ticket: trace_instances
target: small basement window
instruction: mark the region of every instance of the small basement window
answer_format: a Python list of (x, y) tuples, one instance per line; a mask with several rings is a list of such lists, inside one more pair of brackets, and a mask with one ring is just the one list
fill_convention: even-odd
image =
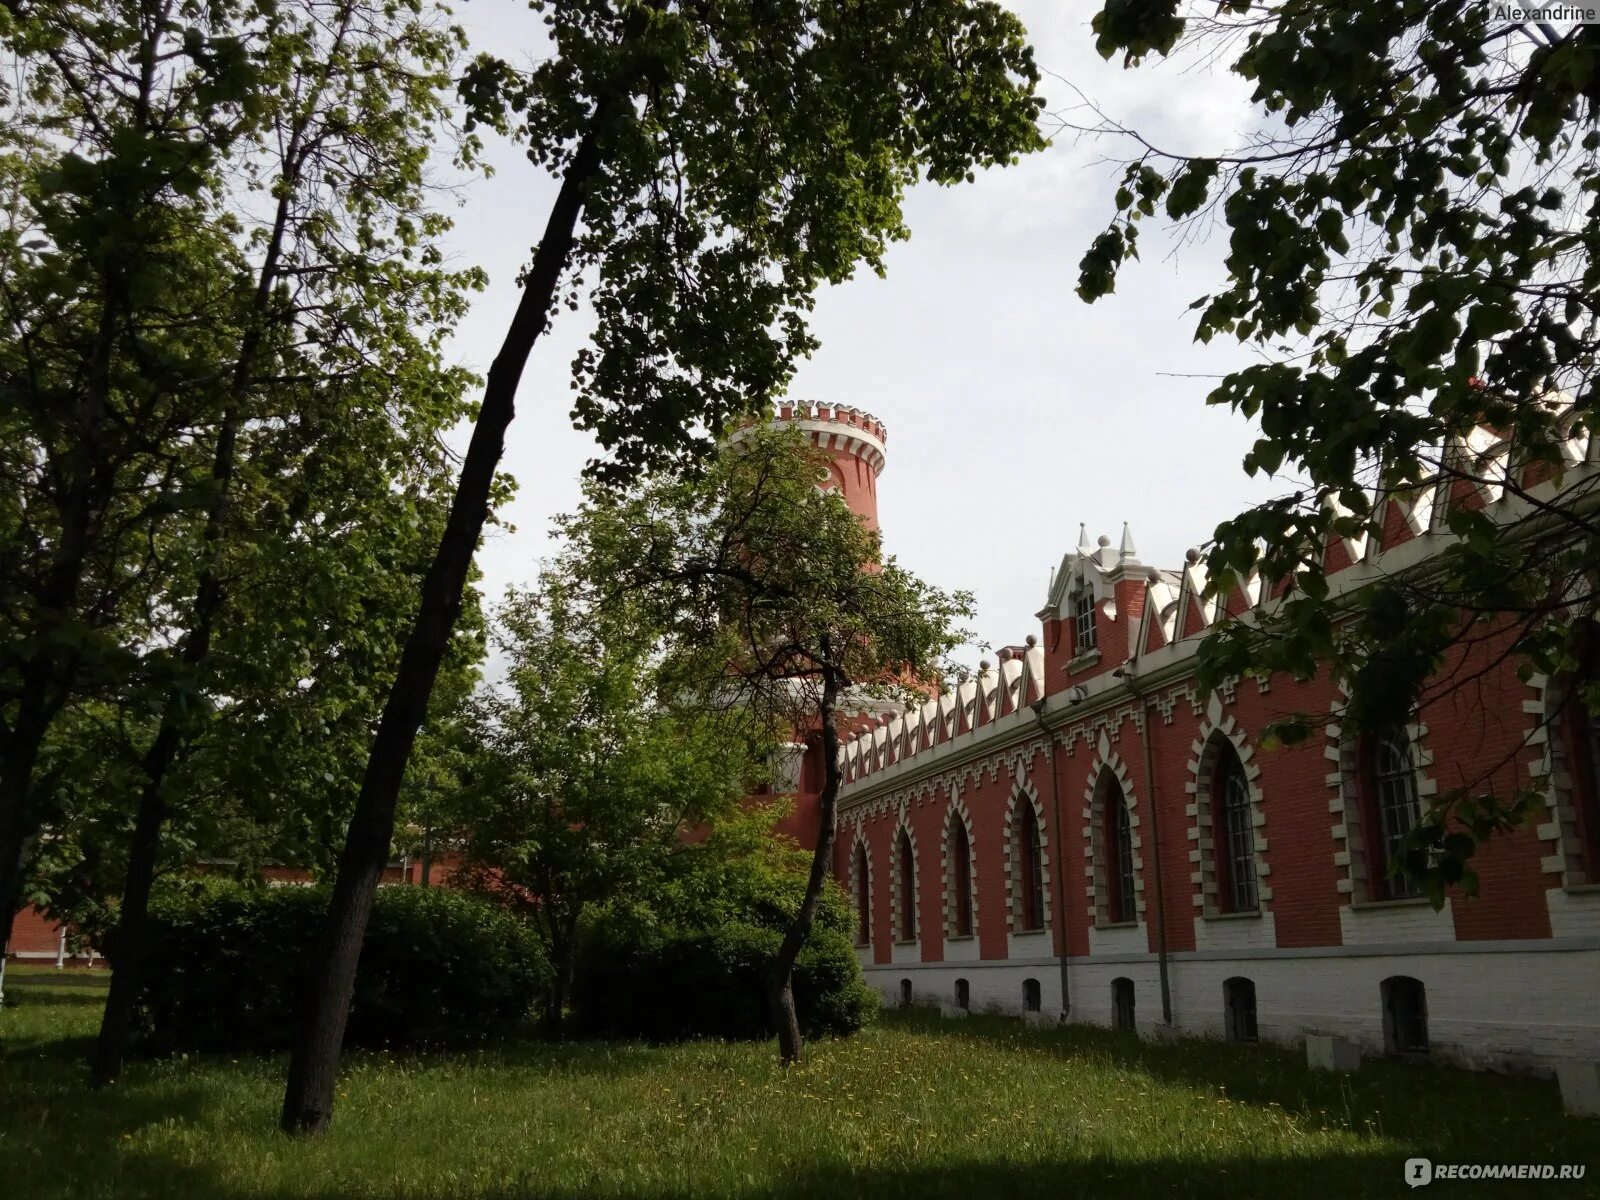
[(1023, 984), (1023, 990), (1024, 1008), (1026, 1012), (1040, 1012), (1042, 1007), (1041, 985), (1037, 979), (1026, 979)]
[(1118, 977), (1112, 981), (1113, 1023), (1116, 1029), (1136, 1030), (1135, 1001), (1135, 987), (1133, 981), (1126, 977)]

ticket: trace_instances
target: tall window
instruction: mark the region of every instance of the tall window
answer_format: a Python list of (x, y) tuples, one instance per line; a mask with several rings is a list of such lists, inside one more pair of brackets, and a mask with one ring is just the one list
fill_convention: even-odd
[(855, 851), (854, 869), (856, 881), (857, 933), (856, 942), (857, 946), (868, 946), (871, 939), (869, 866), (865, 846), (858, 844)]
[(1041, 930), (1044, 926), (1043, 877), (1043, 858), (1039, 825), (1032, 804), (1024, 797), (1018, 803), (1017, 846), (1021, 871), (1020, 886), (1020, 927), (1024, 930)]
[(965, 822), (958, 817), (953, 817), (950, 825), (949, 850), (952, 872), (954, 915), (954, 935), (960, 937), (972, 936), (973, 931), (972, 908), (972, 883), (970, 841)]
[(1082, 654), (1097, 647), (1097, 638), (1094, 617), (1094, 598), (1090, 588), (1086, 586), (1076, 596), (1074, 602), (1075, 631), (1074, 654)]
[(1218, 746), (1211, 791), (1214, 854), (1219, 906), (1227, 912), (1248, 912), (1258, 909), (1255, 845), (1248, 782), (1240, 759), (1230, 743), (1221, 742)]
[(898, 843), (898, 861), (900, 904), (899, 919), (899, 941), (911, 941), (916, 939), (916, 894), (915, 861), (909, 833), (902, 829)]
[(1572, 801), (1579, 860), (1587, 882), (1600, 882), (1600, 714), (1586, 702), (1583, 693), (1585, 687), (1600, 682), (1600, 648), (1591, 648), (1584, 655), (1579, 673), (1570, 681), (1563, 717), (1565, 744), (1573, 784)]
[(1372, 860), (1370, 872), (1374, 899), (1398, 899), (1419, 895), (1415, 882), (1392, 868), (1403, 855), (1406, 837), (1418, 823), (1420, 812), (1408, 739), (1403, 732), (1370, 735), (1366, 740), (1365, 769), (1366, 817), (1369, 825), (1368, 852)]
[(1106, 876), (1109, 893), (1107, 898), (1106, 919), (1112, 922), (1130, 922), (1136, 919), (1136, 891), (1130, 814), (1122, 790), (1115, 780), (1108, 776), (1102, 780), (1103, 797), (1104, 843), (1107, 855)]

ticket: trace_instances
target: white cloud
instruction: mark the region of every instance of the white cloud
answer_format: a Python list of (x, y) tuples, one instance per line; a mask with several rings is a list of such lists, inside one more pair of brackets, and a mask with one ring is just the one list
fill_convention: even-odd
[[(1126, 266), (1117, 294), (1089, 307), (1074, 296), (1080, 255), (1110, 215), (1115, 173), (1103, 162), (1114, 146), (1060, 137), (1048, 152), (959, 188), (917, 187), (907, 203), (912, 240), (892, 248), (884, 281), (867, 274), (820, 297), (815, 317), (823, 348), (798, 373), (794, 395), (863, 406), (889, 424), (889, 459), (879, 492), (887, 548), (932, 581), (977, 592), (979, 634), (1001, 645), (1032, 631), (1051, 567), (1075, 540), (1079, 521), (1115, 539), (1128, 520), (1144, 560), (1167, 566), (1270, 485), (1247, 479), (1237, 464), (1255, 436), (1244, 419), (1203, 405), (1213, 379), (1244, 359), (1238, 347), (1194, 345), (1188, 304), (1220, 280), (1221, 241), (1188, 246), (1174, 259), (1152, 229), (1141, 261)], [(1033, 34), (1041, 67), (1073, 81), (1114, 117), (1175, 149), (1212, 151), (1236, 144), (1252, 120), (1244, 82), (1187, 64), (1157, 63), (1126, 72), (1095, 54), (1084, 6), (1029, 0), (1016, 4)], [(504, 465), (520, 486), (508, 514), (518, 531), (491, 537), (480, 556), (489, 596), (530, 579), (545, 552), (548, 518), (576, 503), (578, 472), (595, 447), (570, 427), (569, 365), (586, 332), (581, 318), (566, 315), (534, 355), (523, 381)], [(456, 340), (458, 354), (480, 370), (488, 365), (516, 299), (511, 279), (537, 236), (555, 186), (510, 147), (493, 147), (496, 178), (470, 186), (450, 247), (458, 261), (482, 264), (494, 280)], [(537, 45), (541, 29), (512, 0), (475, 0), (461, 14), (477, 46)], [(1052, 75), (1047, 90), (1054, 105), (1069, 93)]]

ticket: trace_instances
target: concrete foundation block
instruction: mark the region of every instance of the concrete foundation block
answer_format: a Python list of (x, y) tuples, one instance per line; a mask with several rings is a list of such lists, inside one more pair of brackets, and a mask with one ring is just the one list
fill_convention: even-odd
[(1600, 1116), (1600, 1061), (1566, 1060), (1557, 1063), (1557, 1074), (1564, 1107), (1570, 1115)]
[(968, 1009), (958, 1007), (952, 1004), (946, 1003), (940, 1004), (940, 1014), (942, 1018), (949, 1019), (962, 1019), (967, 1018), (970, 1014)]
[(1314, 1070), (1341, 1071), (1353, 1071), (1359, 1068), (1361, 1060), (1361, 1049), (1349, 1040), (1338, 1035), (1311, 1033), (1306, 1037), (1307, 1065)]
[(1056, 1027), (1060, 1022), (1060, 1014), (1056, 1013), (1040, 1011), (1028, 1011), (1023, 1013), (1023, 1018), (1026, 1025), (1033, 1028), (1051, 1029)]

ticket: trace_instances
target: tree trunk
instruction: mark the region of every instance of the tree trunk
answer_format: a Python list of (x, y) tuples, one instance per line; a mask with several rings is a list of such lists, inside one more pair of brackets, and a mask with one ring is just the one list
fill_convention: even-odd
[(420, 606), (383, 712), (338, 865), (328, 919), (316, 953), (307, 1005), (291, 1057), (281, 1123), (286, 1132), (319, 1133), (330, 1121), (339, 1058), (362, 940), (378, 881), (390, 850), (398, 795), (415, 737), (425, 718), (433, 685), (459, 614), (470, 566), (488, 510), (492, 485), (514, 409), (516, 389), (529, 354), (544, 329), (570, 254), (587, 184), (598, 168), (599, 156), (593, 123), (570, 161), (503, 345), (488, 373), (484, 395), (440, 545), (422, 585)]
[(180, 737), (177, 725), (165, 721), (145, 758), (146, 781), (141, 793), (129, 855), (128, 867), (118, 925), (108, 950), (112, 974), (102, 1021), (90, 1063), (91, 1085), (98, 1088), (114, 1082), (120, 1074), (130, 1032), (148, 934), (148, 901), (156, 870), (165, 805), (162, 790), (166, 769), (176, 754)]
[[(163, 788), (184, 741), (181, 728), (183, 694), (175, 686), (168, 696), (160, 727), (142, 763), (145, 783), (141, 790), (113, 950), (117, 954), (99, 1035), (90, 1062), (92, 1087), (106, 1086), (119, 1076), (130, 1033), (131, 1018), (141, 978), (148, 926), (148, 902), (155, 875), (166, 808)], [(216, 559), (227, 519), (236, 461), (241, 408), (253, 377), (256, 356), (264, 336), (270, 298), (278, 280), (291, 203), (304, 166), (302, 142), (310, 109), (293, 130), (285, 155), (274, 221), (252, 297), (251, 319), (242, 336), (213, 456), (211, 479), (215, 488), (202, 536), (203, 565), (196, 588), (191, 628), (185, 638), (180, 660), (195, 669), (207, 661), (215, 627), (226, 601)], [(335, 45), (341, 45), (349, 27), (352, 8), (345, 6)]]
[[(831, 872), (836, 834), (836, 805), (841, 779), (838, 763), (838, 736), (833, 720), (838, 694), (838, 679), (832, 667), (824, 669), (823, 691), (819, 707), (825, 781), (819, 799), (817, 839), (803, 901), (781, 944), (773, 966), (768, 995), (769, 1012), (779, 1040), (780, 1061), (786, 1066), (799, 1061), (805, 1045), (799, 1026), (792, 985), (794, 965), (811, 932), (824, 886)], [(823, 656), (829, 656), (828, 638), (822, 638)]]

